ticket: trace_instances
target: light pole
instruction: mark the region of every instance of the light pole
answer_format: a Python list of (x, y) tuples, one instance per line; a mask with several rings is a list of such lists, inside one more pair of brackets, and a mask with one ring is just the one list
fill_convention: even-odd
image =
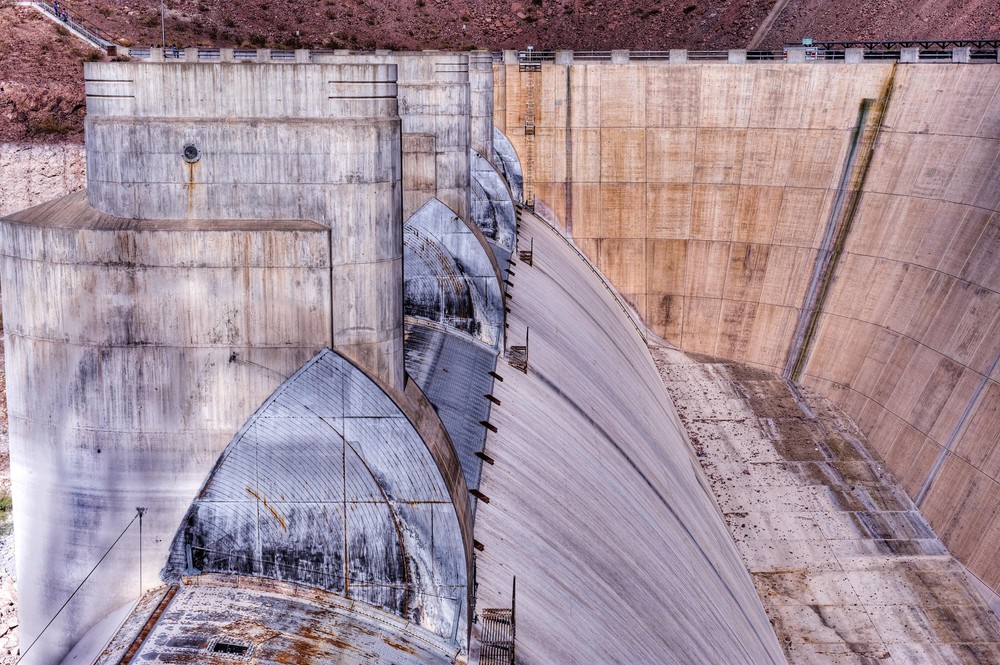
[(164, 7), (164, 0), (160, 0), (161, 10), (161, 47), (166, 50), (165, 37), (165, 30)]

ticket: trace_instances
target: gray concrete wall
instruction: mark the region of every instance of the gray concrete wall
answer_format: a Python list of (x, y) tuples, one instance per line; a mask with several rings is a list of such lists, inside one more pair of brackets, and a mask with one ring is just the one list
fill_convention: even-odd
[(404, 142), (403, 158), (406, 165), (403, 170), (403, 218), (407, 219), (430, 198), (437, 198), (463, 218), (469, 219), (470, 196), (468, 151), (471, 139), (469, 54), (436, 51), (421, 52), (399, 52), (356, 55), (346, 54), (313, 54), (312, 59), (319, 63), (383, 63), (397, 66), (399, 108)]
[[(89, 190), (7, 217), (0, 226), (13, 481), (17, 521), (32, 528), (17, 532), (22, 638), (29, 645), (141, 507), (145, 506), (142, 585), (152, 585), (184, 510), (229, 438), (274, 389), (323, 346), (334, 346), (392, 389), (403, 390), (400, 140), (393, 65), (302, 65), (247, 63), (130, 63), (94, 63), (86, 68)], [(56, 662), (92, 623), (139, 592), (138, 539), (134, 526), (29, 655), (29, 662)], [(186, 145), (198, 146), (198, 160), (185, 161)]]
[[(187, 505), (231, 436), (272, 390), (329, 341), (330, 294), (329, 231), (316, 223), (145, 225), (99, 215), (77, 194), (8, 219), (0, 226), (7, 385), (22, 644), (30, 644), (142, 506), (148, 508), (143, 525), (143, 586), (155, 585), (171, 538)], [(139, 593), (138, 534), (134, 525), (28, 656), (25, 662), (56, 663), (91, 624)]]
[(491, 162), (493, 161), (494, 96), (494, 77), (492, 52), (477, 51), (469, 54), (470, 106), (471, 128), (470, 147)]
[[(87, 132), (88, 201), (96, 210), (127, 219), (206, 220), (210, 219), (313, 220), (332, 228), (330, 256), (335, 301), (331, 321), (333, 346), (394, 385), (402, 386), (402, 304), (395, 294), (402, 277), (399, 119), (396, 115), (395, 69), (391, 64), (297, 65), (246, 63), (108, 63), (88, 63), (85, 73), (88, 99)], [(184, 147), (193, 145), (199, 153), (197, 161), (185, 160)]]

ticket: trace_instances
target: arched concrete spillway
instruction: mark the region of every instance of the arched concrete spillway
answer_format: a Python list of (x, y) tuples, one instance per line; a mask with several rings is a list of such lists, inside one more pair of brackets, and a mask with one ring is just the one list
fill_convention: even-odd
[(529, 327), (527, 372), (500, 364), (491, 421), (498, 431), (488, 434), (486, 452), (496, 463), (485, 466), (480, 490), (491, 500), (477, 507), (476, 536), (485, 549), (477, 555), (477, 612), (510, 606), (512, 577), (516, 577), (517, 652), (520, 663), (784, 663), (784, 658), (753, 585), (728, 532), (640, 334), (620, 304), (587, 262), (554, 229), (527, 213), (521, 219), (520, 247), (534, 240), (533, 264), (518, 263), (513, 281), (509, 344), (522, 344)]
[(269, 578), (330, 591), (398, 615), (456, 645), (466, 645), (467, 560), (459, 521), (448, 487), (433, 455), (393, 398), (357, 368), (330, 350), (324, 350), (305, 364), (266, 401), (229, 444), (186, 515), (175, 538), (162, 579), (176, 582), (183, 574), (216, 573)]
[(516, 211), (513, 195), (504, 177), (493, 164), (477, 152), (472, 152), (469, 156), (472, 170), (471, 221), (478, 226), (488, 241), (498, 262), (503, 270), (507, 269), (509, 259), (515, 248), (516, 240)]
[[(1000, 65), (923, 63), (693, 64), (633, 63), (616, 65), (574, 63), (544, 65), (537, 74), (505, 66), (504, 119), (496, 122), (523, 152), (528, 90), (545, 90), (533, 102), (536, 160), (531, 177), (535, 193), (557, 223), (609, 278), (655, 332), (686, 350), (748, 362), (778, 373), (797, 364), (796, 379), (828, 396), (853, 417), (954, 554), (995, 591), (1000, 590), (1000, 491), (1000, 418), (1000, 274), (996, 269), (1000, 202)], [(813, 317), (810, 334), (794, 334), (803, 315)], [(809, 291), (826, 295), (807, 303)], [(831, 270), (817, 270), (829, 257)]]
[(404, 352), (407, 375), (418, 384), (434, 406), (453, 442), (469, 489), (478, 489), (482, 461), (477, 455), (483, 451), (486, 431), (482, 423), (489, 420), (492, 377), (504, 338), (504, 299), (499, 268), (491, 246), (478, 228), (461, 219), (435, 198), (419, 209), (404, 225), (404, 303), (405, 323)]
[(461, 219), (438, 199), (431, 199), (407, 220), (404, 227), (404, 312), (406, 316), (422, 318), (467, 333), (498, 350), (503, 344), (504, 303), (499, 266), (480, 230)]
[(499, 128), (494, 128), (494, 150), (495, 156), (494, 163), (506, 181), (516, 200), (521, 201), (523, 194), (523, 172), (518, 154), (508, 138)]

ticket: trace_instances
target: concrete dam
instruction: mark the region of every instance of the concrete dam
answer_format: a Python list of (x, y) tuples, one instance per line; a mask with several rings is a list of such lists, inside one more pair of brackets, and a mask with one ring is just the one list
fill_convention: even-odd
[[(946, 592), (976, 635), (946, 639), (935, 623), (919, 641), (883, 637), (886, 663), (956, 648), (1000, 659), (1000, 627), (985, 605), (996, 591), (997, 477), (1000, 285), (994, 264), (1000, 218), (1000, 64), (805, 61), (794, 51), (780, 63), (699, 63), (676, 51), (666, 60), (578, 59), (572, 54), (282, 52), (186, 49), (178, 59), (136, 49), (130, 62), (87, 63), (86, 189), (8, 216), (0, 224), (0, 244), (22, 647), (25, 663), (232, 662), (371, 663), (810, 662), (788, 639), (743, 544), (733, 541), (731, 513), (704, 469), (693, 406), (716, 404), (680, 360), (666, 373), (647, 348), (659, 337), (693, 356), (740, 362), (744, 379), (811, 391), (847, 413), (930, 525), (917, 538), (933, 563), (955, 557), (953, 580), (969, 578), (976, 600)], [(763, 411), (730, 421), (777, 422)], [(867, 535), (881, 546), (897, 537)]]

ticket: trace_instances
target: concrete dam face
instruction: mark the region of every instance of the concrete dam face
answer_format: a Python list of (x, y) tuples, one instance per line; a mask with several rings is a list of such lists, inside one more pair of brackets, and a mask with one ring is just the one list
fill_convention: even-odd
[[(26, 662), (223, 662), (233, 654), (257, 662), (487, 662), (514, 649), (514, 577), (519, 578), (517, 656), (527, 662), (670, 658), (719, 662), (782, 662), (781, 648), (689, 446), (635, 322), (585, 259), (560, 234), (521, 206), (522, 165), (512, 145), (494, 127), (493, 63), (489, 54), (250, 54), (230, 51), (175, 61), (154, 50), (149, 58), (86, 66), (88, 189), (10, 216), (1, 225), (8, 372), (21, 617)], [(482, 490), (485, 476), (520, 469), (513, 525)], [(590, 626), (586, 636), (545, 626), (574, 624), (567, 607)], [(570, 344), (567, 325), (582, 336)]]
[(746, 362), (785, 376), (828, 396), (854, 419), (952, 552), (994, 591), (1000, 590), (998, 492), (1000, 441), (1000, 278), (996, 260), (1000, 222), (1000, 64), (893, 63), (713, 64), (647, 62), (589, 63), (559, 52), (525, 67), (508, 54), (497, 122), (525, 161), (524, 180), (538, 211), (566, 234), (594, 262), (655, 333), (684, 350)]
[(1000, 349), (996, 227), (1000, 227), (1000, 64), (686, 64), (683, 52), (666, 61), (574, 63), (572, 53), (526, 61), (513, 53), (328, 53), (189, 49), (174, 59), (155, 49), (122, 63), (87, 63), (87, 190), (3, 218), (0, 245), (22, 642), (26, 663), (206, 662), (507, 663), (642, 662), (781, 663), (786, 658), (646, 345), (649, 330), (685, 350), (742, 361), (819, 390), (853, 416), (959, 559), (994, 590), (997, 491), (993, 491)]

